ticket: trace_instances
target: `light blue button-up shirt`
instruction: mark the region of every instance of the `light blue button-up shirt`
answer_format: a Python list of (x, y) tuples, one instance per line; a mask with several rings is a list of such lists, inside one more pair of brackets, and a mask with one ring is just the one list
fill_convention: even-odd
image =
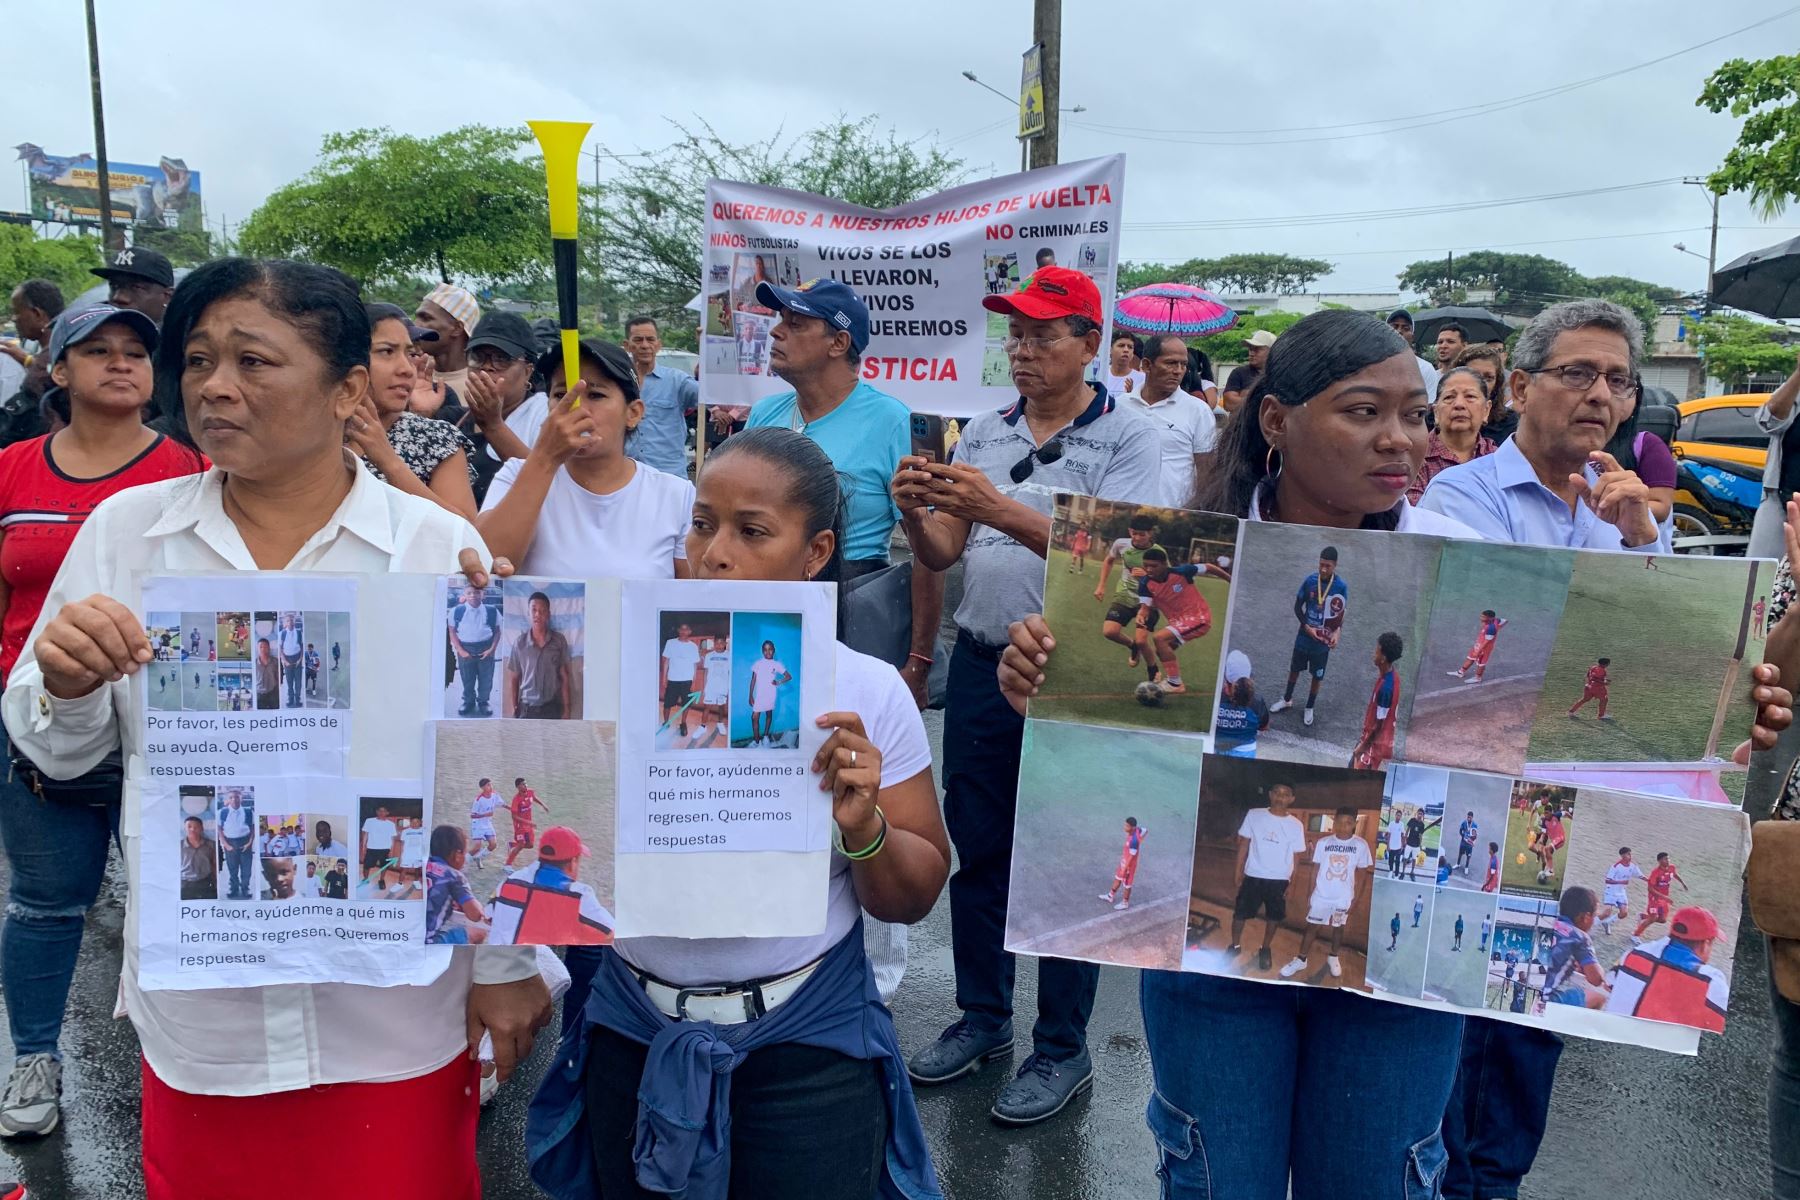
[(659, 366), (642, 379), (640, 391), (644, 406), (643, 418), (627, 443), (627, 454), (638, 462), (664, 472), (684, 478), (687, 474), (685, 410), (697, 404), (699, 392), (697, 381), (690, 376)]
[[(1626, 545), (1618, 527), (1604, 521), (1582, 500), (1573, 508), (1542, 483), (1514, 440), (1510, 437), (1496, 452), (1447, 469), (1432, 479), (1418, 506), (1454, 519), (1476, 530), (1484, 539), (1531, 545), (1665, 554), (1673, 552), (1669, 529), (1660, 525), (1656, 540), (1642, 545)], [(1590, 484), (1598, 479), (1591, 463), (1585, 470)]]

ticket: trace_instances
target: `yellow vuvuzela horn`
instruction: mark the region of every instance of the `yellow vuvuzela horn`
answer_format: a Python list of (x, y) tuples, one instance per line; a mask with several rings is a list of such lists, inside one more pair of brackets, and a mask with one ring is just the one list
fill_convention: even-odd
[(580, 122), (534, 121), (527, 122), (542, 148), (546, 174), (560, 334), (566, 383), (571, 389), (579, 377), (578, 354), (577, 244), (578, 208), (577, 170), (580, 147), (592, 124)]

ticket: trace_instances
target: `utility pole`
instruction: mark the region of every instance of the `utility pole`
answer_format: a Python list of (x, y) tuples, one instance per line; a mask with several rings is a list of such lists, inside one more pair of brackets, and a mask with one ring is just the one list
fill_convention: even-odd
[(1710, 315), (1713, 308), (1713, 275), (1716, 263), (1717, 240), (1719, 227), (1719, 205), (1720, 197), (1718, 193), (1709, 189), (1709, 197), (1711, 204), (1711, 227), (1708, 257), (1708, 272), (1706, 294), (1702, 315)]
[(1030, 167), (1037, 168), (1054, 165), (1058, 162), (1060, 79), (1061, 0), (1034, 0), (1033, 29), (1034, 41), (1042, 46), (1042, 78), (1045, 122), (1042, 134), (1030, 140)]
[(101, 76), (94, 0), (85, 0), (87, 34), (90, 68), (92, 108), (95, 133), (95, 152), (103, 253), (122, 248), (122, 237), (116, 244), (112, 221), (109, 169), (105, 137)]
[(1710, 315), (1713, 308), (1713, 273), (1716, 263), (1717, 238), (1719, 221), (1719, 208), (1720, 194), (1713, 189), (1704, 177), (1686, 177), (1681, 180), (1684, 185), (1699, 186), (1706, 190), (1711, 209), (1711, 235), (1707, 257), (1708, 271), (1703, 309), (1703, 315)]
[(1447, 251), (1446, 258), (1445, 293), (1447, 303), (1454, 299), (1454, 256), (1453, 251)]

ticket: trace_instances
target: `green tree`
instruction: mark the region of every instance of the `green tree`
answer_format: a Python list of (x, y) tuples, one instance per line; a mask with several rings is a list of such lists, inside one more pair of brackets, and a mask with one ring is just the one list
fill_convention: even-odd
[(99, 282), (89, 271), (102, 262), (98, 237), (70, 236), (54, 238), (39, 238), (28, 226), (0, 223), (0, 292), (8, 293), (19, 283), (32, 278), (45, 278), (55, 283), (70, 298)]
[(133, 229), (132, 245), (156, 250), (166, 256), (177, 267), (194, 267), (215, 257), (214, 239), (206, 230), (175, 228), (147, 225)]
[(1248, 253), (1229, 255), (1213, 259), (1194, 258), (1178, 264), (1142, 263), (1122, 263), (1117, 280), (1118, 291), (1122, 293), (1152, 282), (1179, 282), (1212, 289), (1262, 293), (1291, 294), (1303, 291), (1309, 284), (1330, 273), (1334, 266), (1331, 262), (1273, 253)]
[(964, 162), (940, 149), (877, 132), (875, 116), (853, 121), (843, 116), (789, 140), (780, 131), (764, 140), (742, 145), (728, 143), (703, 121), (694, 130), (675, 122), (676, 142), (662, 151), (618, 158), (628, 164), (620, 176), (602, 186), (597, 217), (598, 241), (605, 277), (642, 309), (662, 317), (684, 316), (685, 304), (703, 288), (704, 189), (709, 179), (728, 179), (819, 194), (876, 210), (892, 208), (952, 186), (964, 176)]
[(381, 129), (361, 129), (325, 136), (318, 164), (305, 176), (275, 191), (240, 228), (239, 241), (244, 253), (301, 258), (330, 265), (366, 281), (389, 281), (423, 272), (484, 282), (540, 276), (549, 270), (548, 204), (541, 158), (520, 156), (534, 141), (528, 129), (470, 125), (425, 139)]
[(1741, 389), (1754, 374), (1784, 374), (1795, 369), (1795, 348), (1776, 339), (1782, 330), (1741, 316), (1717, 314), (1700, 320), (1695, 330), (1696, 345), (1709, 373), (1725, 382), (1728, 388)]
[(1743, 120), (1737, 141), (1718, 169), (1709, 176), (1706, 184), (1718, 194), (1744, 191), (1764, 218), (1777, 217), (1791, 200), (1800, 197), (1800, 53), (1755, 61), (1736, 58), (1722, 65), (1709, 77), (1696, 103), (1714, 113), (1726, 111)]
[(1549, 302), (1582, 294), (1580, 274), (1567, 264), (1541, 255), (1478, 250), (1444, 259), (1426, 259), (1409, 264), (1398, 277), (1402, 290), (1428, 294), (1436, 304), (1451, 303), (1461, 298), (1458, 294), (1474, 289), (1493, 290), (1496, 304), (1542, 307)]
[(1243, 342), (1248, 335), (1259, 329), (1265, 329), (1278, 335), (1302, 319), (1299, 314), (1279, 312), (1246, 315), (1236, 327), (1228, 331), (1189, 341), (1189, 345), (1203, 351), (1216, 364), (1245, 362), (1247, 357)]

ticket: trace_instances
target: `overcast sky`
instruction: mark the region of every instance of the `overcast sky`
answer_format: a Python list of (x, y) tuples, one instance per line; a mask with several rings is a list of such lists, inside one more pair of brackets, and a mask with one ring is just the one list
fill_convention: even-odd
[[(1737, 122), (1693, 105), (1705, 76), (1724, 59), (1788, 53), (1800, 40), (1800, 11), (1641, 70), (1514, 108), (1364, 137), (1372, 122), (1486, 104), (1629, 68), (1785, 12), (1781, 0), (1637, 0), (1630, 5), (1571, 3), (1456, 7), (1399, 0), (1386, 4), (1065, 4), (1062, 59), (1064, 117), (1061, 159), (1127, 154), (1123, 258), (1173, 260), (1238, 251), (1279, 251), (1333, 260), (1332, 290), (1389, 290), (1403, 264), (1453, 249), (1504, 248), (1561, 258), (1588, 274), (1623, 273), (1686, 289), (1704, 286), (1705, 264), (1671, 249), (1678, 240), (1704, 255), (1708, 209), (1702, 189), (1674, 185), (1498, 208), (1409, 217), (1413, 209), (1633, 184), (1710, 171), (1735, 139)], [(241, 221), (267, 192), (311, 167), (322, 133), (373, 124), (426, 135), (471, 122), (510, 124), (537, 117), (593, 120), (597, 139), (616, 152), (667, 144), (671, 119), (703, 118), (731, 140), (799, 131), (836, 116), (873, 114), (904, 137), (935, 138), (966, 159), (971, 178), (1017, 170), (1011, 105), (960, 77), (968, 69), (1011, 96), (1030, 34), (1030, 0), (916, 0), (907, 6), (806, 7), (690, 2), (636, 5), (440, 0), (430, 6), (339, 0), (275, 7), (224, 0), (98, 0), (110, 156), (124, 162), (179, 156), (202, 175), (208, 221)], [(0, 109), (0, 145), (32, 141), (59, 155), (92, 149), (85, 38), (79, 2), (8, 5), (7, 102)], [(1800, 208), (1764, 226), (1740, 196), (1722, 201), (1718, 262), (1800, 232)], [(1372, 212), (1402, 214), (1393, 220), (1184, 229), (1178, 224)], [(25, 209), (23, 174), (0, 171), (0, 208)], [(1207, 131), (1301, 129), (1252, 137)]]

